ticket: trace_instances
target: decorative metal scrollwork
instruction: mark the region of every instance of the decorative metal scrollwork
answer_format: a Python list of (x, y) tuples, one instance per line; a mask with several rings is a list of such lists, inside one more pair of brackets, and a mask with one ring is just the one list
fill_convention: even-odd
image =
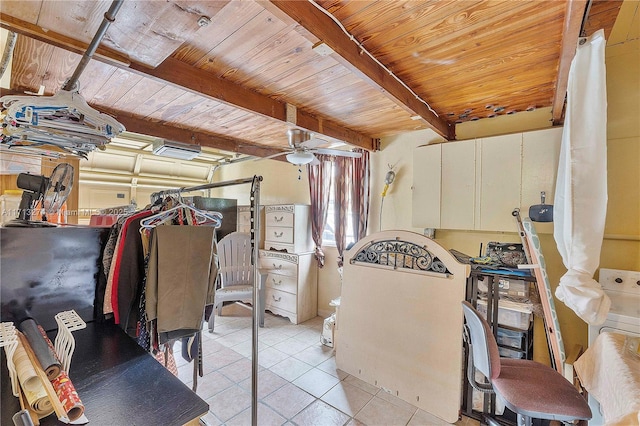
[(433, 272), (445, 274), (451, 274), (443, 262), (425, 248), (414, 243), (404, 241), (392, 240), (384, 240), (382, 241), (374, 241), (359, 251), (351, 261), (351, 263), (361, 262), (391, 267)]

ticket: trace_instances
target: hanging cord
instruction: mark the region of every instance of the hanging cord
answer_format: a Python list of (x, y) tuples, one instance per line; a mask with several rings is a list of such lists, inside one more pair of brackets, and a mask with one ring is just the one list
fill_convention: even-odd
[(385, 177), (385, 185), (381, 194), (381, 202), (379, 218), (379, 229), (382, 230), (382, 216), (384, 200), (386, 196), (388, 189), (395, 179), (396, 173), (395, 175), (394, 169), (397, 163), (393, 165), (388, 164), (389, 170)]
[(393, 78), (412, 94), (418, 101), (423, 103), (436, 117), (439, 117), (438, 113), (432, 109), (430, 105), (419, 96), (408, 86), (390, 70), (369, 52), (366, 49), (353, 35), (351, 35), (341, 22), (328, 11), (319, 5), (313, 0), (308, 1), (323, 13), (333, 20), (349, 38), (352, 41), (357, 45), (361, 52), (365, 53), (368, 56), (381, 67)]

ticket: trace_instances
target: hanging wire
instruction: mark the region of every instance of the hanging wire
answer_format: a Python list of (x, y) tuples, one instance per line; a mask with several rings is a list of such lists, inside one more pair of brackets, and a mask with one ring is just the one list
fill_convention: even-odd
[(393, 78), (412, 94), (418, 101), (423, 103), (436, 117), (439, 117), (438, 113), (424, 100), (418, 95), (407, 85), (390, 70), (376, 58), (351, 34), (348, 31), (340, 21), (336, 17), (313, 0), (309, 0), (309, 2), (335, 22), (340, 28), (349, 38), (352, 41), (357, 45), (361, 53), (365, 53), (368, 56), (388, 73)]

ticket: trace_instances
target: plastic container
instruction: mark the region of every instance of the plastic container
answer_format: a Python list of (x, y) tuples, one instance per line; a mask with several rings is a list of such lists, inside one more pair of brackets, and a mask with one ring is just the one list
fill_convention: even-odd
[(524, 359), (525, 358), (525, 354), (526, 353), (506, 348), (500, 347), (498, 349), (501, 357), (520, 359)]
[[(531, 319), (532, 308), (531, 305), (522, 303), (501, 300), (499, 301), (498, 318), (498, 324), (509, 327), (521, 330), (528, 330)], [(477, 309), (486, 320), (487, 312), (487, 301), (482, 299), (478, 299), (477, 304)]]
[(497, 344), (504, 346), (508, 346), (515, 349), (523, 349), (523, 344), (525, 336), (526, 331), (517, 331), (499, 328), (497, 332)]
[[(529, 282), (524, 280), (513, 279), (507, 278), (499, 278), (498, 281), (499, 295), (505, 295), (529, 298)], [(488, 292), (487, 281), (485, 280), (478, 280), (478, 289), (483, 292)]]

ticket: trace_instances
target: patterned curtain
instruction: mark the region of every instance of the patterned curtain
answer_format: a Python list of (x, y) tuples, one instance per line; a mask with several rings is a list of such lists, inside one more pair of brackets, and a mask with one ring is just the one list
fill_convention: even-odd
[(320, 163), (309, 167), (308, 165), (308, 178), (310, 190), (312, 237), (315, 244), (315, 256), (321, 269), (324, 265), (324, 254), (322, 250), (322, 235), (326, 224), (329, 202), (332, 177), (332, 165), (331, 163), (332, 157), (320, 154), (314, 154)]
[(353, 159), (353, 181), (352, 206), (354, 213), (353, 219), (354, 221), (353, 225), (355, 241), (359, 240), (366, 236), (368, 224), (368, 220), (370, 197), (370, 156), (369, 151), (362, 149), (356, 149), (355, 152), (360, 152), (363, 157)]
[(334, 161), (334, 177), (335, 181), (334, 186), (335, 192), (334, 196), (335, 202), (334, 220), (335, 226), (335, 237), (336, 247), (338, 251), (338, 267), (343, 267), (343, 254), (346, 242), (346, 231), (348, 216), (347, 214), (351, 205), (351, 197), (350, 184), (353, 180), (353, 159), (345, 157), (336, 157)]

